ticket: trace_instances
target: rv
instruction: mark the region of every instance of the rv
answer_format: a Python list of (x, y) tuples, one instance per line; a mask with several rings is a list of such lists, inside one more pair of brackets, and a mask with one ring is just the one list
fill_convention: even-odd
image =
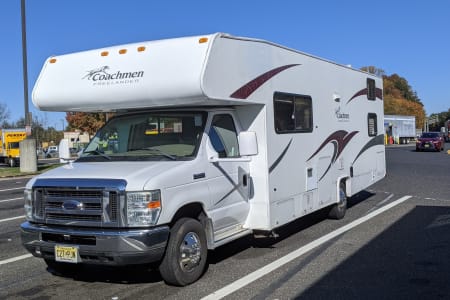
[(24, 197), (27, 221), (21, 225), (23, 245), (35, 256), (42, 257), (51, 268), (63, 271), (75, 264), (122, 265), (156, 263), (163, 278), (169, 284), (184, 286), (197, 280), (205, 270), (208, 251), (249, 234), (270, 235), (283, 225), (320, 209), (328, 209), (331, 218), (344, 218), (348, 198), (383, 178), (385, 174), (382, 80), (370, 74), (266, 41), (220, 34), (137, 43), (52, 57), (46, 61), (33, 90), (33, 105), (44, 111), (64, 111), (115, 112), (116, 116), (97, 132), (76, 161), (34, 177), (27, 183)]

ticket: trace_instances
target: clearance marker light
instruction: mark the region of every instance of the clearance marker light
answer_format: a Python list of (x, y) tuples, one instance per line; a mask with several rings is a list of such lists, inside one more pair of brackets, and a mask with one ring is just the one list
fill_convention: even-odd
[(145, 46), (141, 46), (137, 48), (138, 53), (139, 52), (142, 52), (146, 50), (146, 47)]
[(204, 37), (200, 38), (199, 41), (200, 45), (201, 43), (205, 43), (208, 42), (208, 38)]
[(49, 63), (53, 63), (52, 64), (56, 62), (57, 61), (56, 58), (51, 58), (49, 61)]
[(126, 54), (127, 53), (127, 49), (121, 49), (120, 51), (119, 49), (119, 54)]
[(103, 51), (102, 53), (101, 51), (101, 56), (103, 56), (104, 57), (109, 55), (109, 52), (107, 51)]

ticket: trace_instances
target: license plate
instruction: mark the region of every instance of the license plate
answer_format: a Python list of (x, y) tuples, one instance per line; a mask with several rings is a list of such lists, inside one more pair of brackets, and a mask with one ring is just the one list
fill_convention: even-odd
[(425, 144), (424, 147), (427, 148), (431, 145), (428, 144)]
[(78, 247), (66, 246), (56, 245), (55, 248), (55, 261), (61, 262), (76, 263), (81, 262), (78, 251)]

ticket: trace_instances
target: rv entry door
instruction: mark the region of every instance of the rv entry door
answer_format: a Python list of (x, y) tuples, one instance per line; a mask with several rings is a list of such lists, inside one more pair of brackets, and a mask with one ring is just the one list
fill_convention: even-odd
[(208, 181), (213, 207), (211, 213), (212, 216), (216, 240), (223, 234), (225, 236), (241, 230), (249, 211), (249, 203), (248, 203), (250, 187), (249, 164), (247, 160), (241, 159), (239, 151), (238, 135), (235, 122), (232, 115), (228, 113), (222, 113), (213, 115), (208, 133), (210, 144), (217, 153), (217, 157), (209, 165), (208, 172), (210, 180)]

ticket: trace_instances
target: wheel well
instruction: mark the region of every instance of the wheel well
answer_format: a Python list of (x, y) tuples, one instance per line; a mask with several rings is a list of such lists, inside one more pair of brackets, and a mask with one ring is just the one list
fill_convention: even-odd
[(171, 228), (175, 223), (175, 222), (181, 218), (187, 217), (188, 218), (192, 218), (198, 220), (204, 227), (207, 240), (208, 249), (214, 249), (214, 242), (213, 229), (212, 220), (208, 218), (201, 204), (197, 202), (198, 203), (191, 203), (184, 206), (179, 209), (175, 214), (171, 221), (170, 226)]
[(183, 217), (187, 217), (199, 220), (203, 217), (203, 218), (207, 216), (204, 212), (202, 205), (199, 203), (191, 203), (182, 207), (177, 211), (172, 219), (171, 224), (172, 225), (178, 220)]

